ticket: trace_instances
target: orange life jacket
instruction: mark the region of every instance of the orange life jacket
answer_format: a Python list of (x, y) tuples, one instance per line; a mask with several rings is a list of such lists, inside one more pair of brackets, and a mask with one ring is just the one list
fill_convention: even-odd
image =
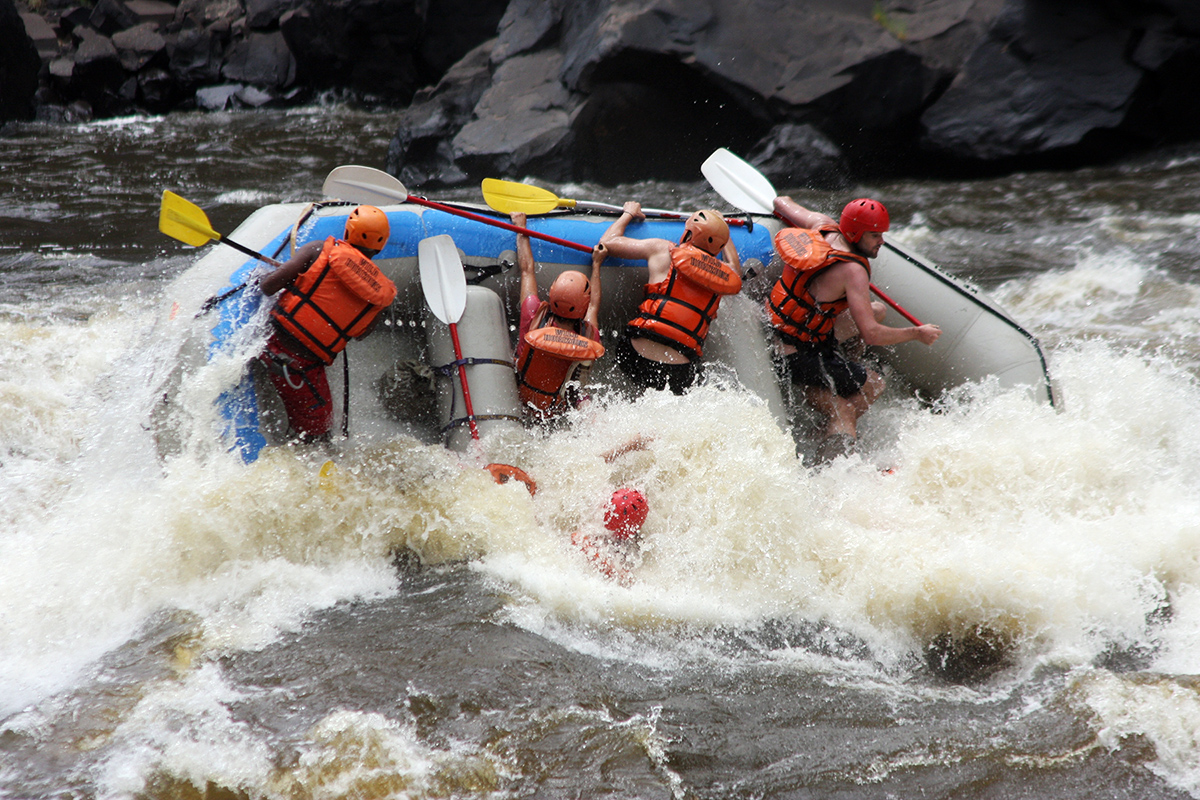
[(861, 255), (834, 249), (823, 234), (840, 230), (834, 225), (827, 225), (816, 230), (797, 228), (784, 228), (774, 238), (775, 247), (784, 262), (783, 273), (774, 285), (765, 305), (771, 323), (782, 340), (794, 345), (823, 343), (832, 340), (836, 318), (849, 306), (845, 296), (829, 302), (818, 302), (809, 289), (810, 283), (825, 270), (837, 263), (851, 261), (861, 264), (870, 275), (870, 261)]
[(394, 283), (384, 275), (372, 261), (347, 242), (329, 237), (314, 263), (287, 286), (271, 313), (273, 318), (283, 330), (327, 364), (332, 364), (337, 353), (344, 349), (349, 339), (363, 334), (377, 315), (393, 301), (397, 292)]
[(563, 391), (568, 382), (574, 378), (578, 370), (604, 354), (605, 349), (596, 339), (599, 334), (581, 319), (578, 326), (586, 335), (546, 323), (549, 307), (548, 303), (542, 301), (530, 324), (530, 328), (517, 350), (517, 375), (519, 395), (523, 405), (530, 405), (545, 413), (560, 413), (568, 408), (569, 402)]
[(684, 244), (671, 248), (672, 268), (666, 280), (645, 286), (645, 298), (638, 308), (639, 314), (628, 323), (628, 333), (633, 338), (646, 338), (679, 350), (693, 360), (699, 359), (710, 324), (716, 318), (721, 296), (740, 292), (742, 279), (729, 265), (691, 244)]

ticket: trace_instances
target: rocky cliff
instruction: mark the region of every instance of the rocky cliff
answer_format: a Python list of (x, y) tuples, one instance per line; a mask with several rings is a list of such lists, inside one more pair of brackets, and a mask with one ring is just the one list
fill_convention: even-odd
[[(99, 0), (90, 6), (43, 0), (34, 8), (0, 0), (0, 118), (72, 118), (191, 107), (214, 108), (305, 102), (321, 89), (333, 89), (399, 109), (399, 122), (386, 167), (412, 187), (456, 184), (484, 177), (536, 175), (551, 180), (586, 179), (609, 183), (648, 177), (695, 179), (699, 162), (718, 145), (749, 156), (769, 177), (786, 185), (835, 185), (871, 172), (926, 173), (998, 170), (1093, 162), (1135, 150), (1200, 136), (1200, 108), (1190, 101), (1200, 74), (1200, 4), (1192, 0), (571, 0), (180, 0)], [(28, 73), (36, 51), (41, 78), (30, 91)]]

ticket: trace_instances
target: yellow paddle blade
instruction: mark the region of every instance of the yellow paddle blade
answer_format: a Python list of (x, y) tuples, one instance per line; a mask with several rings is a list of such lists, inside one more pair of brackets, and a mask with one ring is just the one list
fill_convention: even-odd
[(503, 213), (522, 212), (528, 214), (543, 214), (558, 208), (572, 208), (576, 205), (574, 200), (560, 198), (551, 192), (542, 188), (526, 184), (487, 178), (482, 181), (482, 188), (485, 200), (488, 206)]
[(182, 197), (165, 189), (161, 201), (159, 224), (160, 231), (191, 246), (201, 246), (211, 241), (221, 239), (221, 234), (212, 229), (206, 214), (199, 207)]

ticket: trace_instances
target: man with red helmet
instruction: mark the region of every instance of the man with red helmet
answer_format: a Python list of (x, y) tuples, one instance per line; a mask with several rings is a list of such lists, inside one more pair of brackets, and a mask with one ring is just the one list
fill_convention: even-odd
[[(515, 358), (520, 398), (528, 419), (542, 420), (554, 417), (577, 405), (582, 400), (577, 388), (584, 382), (593, 360), (603, 355), (598, 323), (601, 296), (600, 267), (607, 255), (607, 249), (600, 245), (593, 249), (591, 278), (576, 270), (563, 271), (550, 286), (547, 301), (542, 301), (539, 295), (531, 244), (528, 235), (517, 234), (517, 259), (520, 272), (520, 318)], [(526, 214), (514, 211), (510, 216), (514, 225), (526, 227)]]
[(633, 382), (644, 389), (668, 389), (681, 395), (699, 375), (703, 343), (722, 296), (741, 291), (741, 269), (738, 255), (730, 240), (728, 226), (720, 213), (712, 210), (697, 211), (688, 218), (679, 243), (660, 238), (637, 239), (625, 235), (628, 224), (646, 219), (638, 201), (625, 202), (623, 212), (599, 240), (617, 258), (646, 261), (649, 273), (644, 296), (636, 317), (629, 322), (615, 352), (616, 363)]
[(850, 357), (840, 343), (859, 335), (866, 345), (887, 346), (915, 340), (930, 346), (942, 333), (937, 325), (895, 328), (881, 324), (885, 311), (882, 304), (870, 300), (870, 259), (878, 256), (891, 222), (886, 209), (879, 201), (863, 198), (848, 202), (838, 222), (826, 215), (806, 209), (787, 196), (775, 198), (775, 213), (796, 227), (782, 230), (775, 237), (776, 248), (785, 265), (765, 304), (776, 336), (781, 372), (786, 372), (791, 382), (805, 386), (806, 399), (827, 418), (820, 455), (826, 459), (851, 448), (857, 436), (856, 422), (882, 392), (885, 383), (879, 373)]
[(325, 369), (352, 339), (360, 339), (371, 333), (381, 311), (392, 303), (398, 290), (371, 260), (386, 246), (391, 231), (386, 214), (377, 207), (365, 205), (355, 208), (347, 218), (343, 237), (310, 242), (298, 248), (289, 260), (259, 281), (259, 287), (267, 297), (284, 290), (271, 313), (272, 333), (260, 358), (283, 402), (293, 436), (305, 442), (326, 439), (332, 425), (332, 402)]

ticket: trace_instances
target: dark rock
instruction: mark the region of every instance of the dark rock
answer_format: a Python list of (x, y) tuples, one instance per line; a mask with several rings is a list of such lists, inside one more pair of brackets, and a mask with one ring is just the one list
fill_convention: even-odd
[(195, 27), (186, 27), (172, 39), (168, 39), (169, 72), (182, 86), (189, 87), (205, 83), (214, 82), (220, 80), (220, 67), (223, 51), (220, 39), (208, 30)]
[(116, 48), (110, 38), (87, 28), (81, 28), (76, 30), (81, 36), (81, 40), (73, 59), (74, 63), (67, 87), (71, 97), (86, 100), (95, 114), (102, 117), (128, 113), (136, 96), (136, 80), (126, 72), (122, 65)]
[(295, 6), (295, 0), (246, 0), (246, 15), (247, 25), (253, 30), (273, 29), (277, 27), (281, 16)]
[(252, 33), (245, 39), (235, 42), (226, 54), (222, 74), (226, 79), (272, 88), (286, 88), (296, 80), (296, 63), (282, 34), (278, 31), (271, 33)]
[(119, 31), (135, 26), (141, 21), (121, 0), (98, 0), (92, 10), (88, 20), (89, 26), (94, 30), (107, 36), (111, 36)]
[(19, 14), (27, 34), (34, 44), (39, 57), (43, 59), (53, 58), (57, 55), (59, 48), (58, 38), (55, 30), (41, 14), (27, 12)]
[(0, 124), (10, 120), (28, 120), (35, 116), (34, 100), (38, 89), (38, 76), (41, 61), (36, 46), (26, 31), (25, 25), (11, 0), (0, 0)]
[(208, 86), (197, 90), (195, 94), (197, 106), (206, 110), (225, 110), (233, 105), (235, 96), (243, 87), (238, 84), (226, 84), (217, 86)]
[(126, 7), (142, 22), (151, 22), (161, 27), (166, 25), (173, 21), (175, 14), (176, 7), (160, 0), (127, 0)]
[(850, 170), (841, 150), (835, 143), (811, 125), (785, 123), (774, 128), (748, 156), (748, 161), (778, 187), (819, 189), (844, 189), (850, 186)]
[(572, 172), (574, 139), (572, 121), (584, 98), (568, 91), (558, 78), (563, 56), (554, 50), (536, 54), (514, 57), (497, 68), (490, 87), (484, 92), (474, 110), (477, 119), (465, 125), (453, 139), (452, 146), (457, 164), (469, 174), (476, 176), (515, 174), (514, 170), (533, 170), (550, 179), (565, 180)]
[(151, 22), (146, 22), (129, 29), (115, 33), (112, 37), (112, 42), (116, 49), (123, 68), (130, 72), (137, 72), (145, 66), (157, 55), (166, 51), (166, 40), (158, 31), (158, 26)]
[(481, 43), (494, 38), (499, 24), (506, 11), (510, 0), (430, 0), (423, 24), (423, 31), (419, 51), (418, 68), (422, 82), (435, 82), (452, 66)]
[(922, 116), (927, 147), (962, 158), (992, 160), (1057, 150), (1079, 144), (1090, 132), (1116, 129), (1124, 120), (1144, 71), (1124, 58), (1131, 44), (1133, 29), (1108, 19), (1091, 2), (1059, 0), (1011, 0), (983, 42), (976, 49), (944, 95)]
[(344, 87), (390, 100), (407, 103), (420, 85), (415, 55), (420, 45), (424, 4), (413, 0), (308, 0), (303, 5), (284, 14), (280, 21), (280, 27), (297, 64), (297, 78), (315, 87)]
[(925, 650), (926, 664), (936, 676), (952, 683), (968, 685), (981, 683), (1012, 664), (1015, 643), (1011, 634), (983, 625), (977, 625), (959, 633), (944, 632), (934, 637)]
[(433, 89), (418, 93), (413, 103), (400, 113), (397, 131), (390, 144), (386, 164), (387, 171), (396, 176), (404, 183), (416, 186), (429, 185), (455, 185), (465, 181), (468, 177), (455, 163), (449, 140), (470, 120), (474, 108), (491, 82), (490, 61), (494, 41), (489, 41), (476, 48), (451, 69)]

